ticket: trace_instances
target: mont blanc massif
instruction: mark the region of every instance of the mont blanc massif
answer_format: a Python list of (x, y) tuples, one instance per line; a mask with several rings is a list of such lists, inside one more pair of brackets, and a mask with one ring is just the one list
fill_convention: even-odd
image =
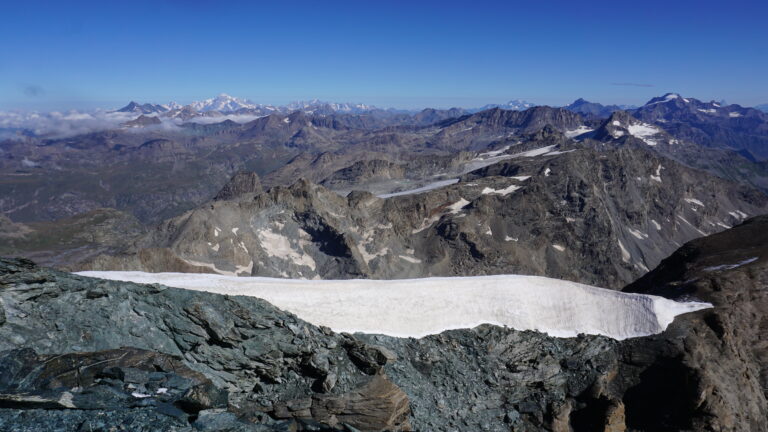
[(225, 95), (185, 105), (131, 102), (118, 110), (1, 113), (0, 118), (0, 368), (0, 431), (550, 431), (555, 432), (768, 431), (768, 112), (669, 92), (638, 106), (605, 105), (580, 99), (564, 107), (540, 106), (523, 101), (478, 107), (412, 111), (313, 101), (268, 106)]

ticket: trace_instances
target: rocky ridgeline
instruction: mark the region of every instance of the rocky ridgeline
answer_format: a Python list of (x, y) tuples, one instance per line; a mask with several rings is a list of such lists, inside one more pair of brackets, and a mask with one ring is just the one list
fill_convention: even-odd
[(97, 430), (124, 425), (132, 430), (374, 430), (603, 431), (720, 430), (761, 431), (768, 427), (765, 377), (766, 355), (760, 336), (765, 320), (764, 293), (768, 287), (768, 218), (756, 218), (731, 230), (687, 244), (657, 269), (626, 289), (712, 301), (714, 308), (678, 317), (665, 332), (654, 336), (619, 341), (591, 336), (563, 339), (486, 325), (470, 330), (456, 330), (420, 339), (402, 339), (373, 335), (341, 335), (308, 324), (257, 299), (87, 278), (38, 267), (26, 260), (1, 260), (0, 270), (0, 430)]
[[(483, 158), (474, 161), (482, 167), (461, 175), (457, 183), (416, 194), (380, 198), (368, 192), (355, 191), (343, 197), (322, 186), (301, 180), (289, 187), (275, 187), (261, 193), (257, 179), (240, 174), (225, 188), (227, 200), (216, 200), (163, 223), (119, 253), (106, 253), (78, 267), (82, 269), (195, 272), (301, 278), (395, 278), (495, 274), (528, 274), (548, 276), (617, 289), (639, 277), (687, 241), (728, 228), (747, 217), (768, 211), (768, 198), (759, 191), (716, 178), (657, 156), (643, 144), (598, 151), (589, 145), (560, 146), (563, 135), (549, 129), (529, 138), (540, 147), (503, 148), (487, 164)], [(327, 184), (339, 185), (345, 178), (366, 179), (398, 176), (397, 165), (383, 161), (354, 164), (330, 177)]]

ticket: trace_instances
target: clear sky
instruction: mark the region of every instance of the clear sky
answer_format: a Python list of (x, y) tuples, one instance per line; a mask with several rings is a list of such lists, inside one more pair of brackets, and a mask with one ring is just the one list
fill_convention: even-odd
[(764, 0), (532, 1), (373, 1), (205, 1), (201, 0), (45, 1), (4, 1), (0, 12), (0, 109), (52, 109), (120, 106), (132, 99), (142, 102), (193, 101), (225, 92), (261, 103), (278, 103), (311, 98), (409, 108), (458, 106), (471, 107), (518, 98), (541, 104), (561, 105), (580, 97), (604, 103), (642, 104), (652, 97), (671, 91), (705, 100), (716, 99), (746, 105), (768, 103), (768, 2)]

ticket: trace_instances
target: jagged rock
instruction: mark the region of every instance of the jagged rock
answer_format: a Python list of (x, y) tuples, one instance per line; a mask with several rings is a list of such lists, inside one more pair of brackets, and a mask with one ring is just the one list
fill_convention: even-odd
[[(256, 298), (215, 296), (209, 294), (150, 285), (125, 284), (81, 277), (37, 267), (31, 261), (0, 259), (0, 300), (6, 311), (6, 323), (0, 326), (0, 352), (7, 352), (0, 362), (0, 404), (33, 411), (34, 406), (118, 411), (155, 404), (164, 414), (189, 413), (229, 406), (230, 411), (270, 426), (276, 420), (247, 413), (242, 407), (259, 407), (258, 412), (270, 412), (276, 403), (320, 395), (332, 397), (343, 394), (356, 394), (355, 403), (363, 404), (360, 394), (352, 392), (371, 380), (370, 376), (349, 359), (345, 344), (355, 343), (361, 351), (384, 352), (378, 348), (368, 348), (350, 335), (342, 336), (314, 327)], [(388, 419), (400, 418), (402, 404), (380, 405), (375, 416)], [(337, 412), (341, 416), (366, 415), (350, 409)], [(47, 414), (36, 417), (41, 422), (52, 421)], [(323, 423), (311, 414), (301, 419)], [(318, 388), (318, 378), (327, 381), (324, 389)], [(370, 393), (371, 397), (381, 398), (381, 393)], [(386, 409), (394, 410), (388, 417)]]
[(231, 200), (247, 194), (257, 194), (263, 191), (259, 177), (255, 172), (241, 171), (232, 176), (232, 177), (216, 195), (213, 199), (216, 200)]
[[(354, 192), (345, 197), (303, 179), (290, 187), (276, 187), (247, 199), (216, 201), (163, 223), (120, 254), (99, 256), (82, 267), (97, 270), (118, 270), (207, 272), (231, 275), (306, 278), (405, 278), (443, 275), (529, 274), (546, 276), (617, 289), (634, 280), (688, 240), (727, 228), (749, 216), (768, 210), (768, 197), (756, 189), (740, 186), (658, 157), (644, 144), (599, 151), (586, 144), (557, 147), (566, 138), (557, 130), (549, 128), (533, 133), (528, 142), (552, 151), (533, 157), (508, 157), (464, 174), (458, 183), (419, 193), (382, 199), (366, 192)], [(517, 150), (503, 147), (498, 154), (512, 156)]]
[(40, 356), (30, 348), (0, 352), (0, 406), (31, 409), (38, 408), (81, 409), (114, 409), (156, 405), (171, 405), (193, 414), (203, 409), (227, 407), (227, 392), (214, 387), (204, 375), (185, 366), (180, 359), (150, 351), (126, 348), (95, 352)]
[[(248, 423), (279, 430), (399, 430), (575, 431), (655, 431), (734, 430), (755, 432), (765, 430), (768, 406), (765, 395), (766, 355), (760, 332), (765, 328), (765, 295), (768, 279), (768, 218), (762, 217), (711, 237), (689, 243), (649, 275), (626, 289), (713, 302), (715, 308), (680, 316), (662, 334), (618, 341), (592, 335), (564, 339), (488, 325), (411, 340), (374, 335), (340, 335), (313, 327), (256, 299), (225, 296), (147, 285), (102, 281), (39, 268), (24, 260), (0, 260), (0, 298), (6, 310), (6, 323), (0, 326), (0, 349), (32, 348), (43, 355), (117, 348), (118, 343), (178, 356), (185, 366), (206, 376), (216, 387), (230, 391), (230, 403), (227, 412), (204, 411), (200, 428), (220, 422), (235, 430)], [(17, 421), (46, 426), (55, 415), (62, 422), (99, 418), (82, 416), (82, 410), (1, 409), (0, 422)], [(104, 368), (101, 380), (136, 380), (144, 375), (130, 368)], [(158, 410), (137, 407), (138, 431)], [(334, 386), (323, 388), (324, 380), (336, 377)], [(110, 419), (122, 418), (123, 411), (116, 411)]]
[(275, 417), (281, 419), (295, 418), (300, 419), (313, 419), (334, 426), (345, 424), (361, 430), (411, 431), (408, 418), (410, 411), (406, 394), (383, 375), (376, 375), (365, 385), (348, 393), (337, 396), (319, 395), (308, 398), (282, 402), (275, 404), (273, 408)]

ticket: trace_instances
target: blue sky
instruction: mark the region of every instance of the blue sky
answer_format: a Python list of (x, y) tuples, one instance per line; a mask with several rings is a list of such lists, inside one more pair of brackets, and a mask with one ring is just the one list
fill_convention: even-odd
[(224, 92), (267, 104), (314, 98), (408, 108), (461, 106), (470, 107), (517, 98), (550, 105), (566, 104), (580, 96), (598, 102), (639, 104), (668, 91), (706, 100), (715, 99), (748, 105), (768, 102), (768, 2), (762, 1), (482, 1), (322, 1), (218, 2), (198, 0), (151, 1), (43, 2), (4, 2), (0, 19), (0, 109), (47, 109), (116, 107), (130, 100), (185, 103)]

